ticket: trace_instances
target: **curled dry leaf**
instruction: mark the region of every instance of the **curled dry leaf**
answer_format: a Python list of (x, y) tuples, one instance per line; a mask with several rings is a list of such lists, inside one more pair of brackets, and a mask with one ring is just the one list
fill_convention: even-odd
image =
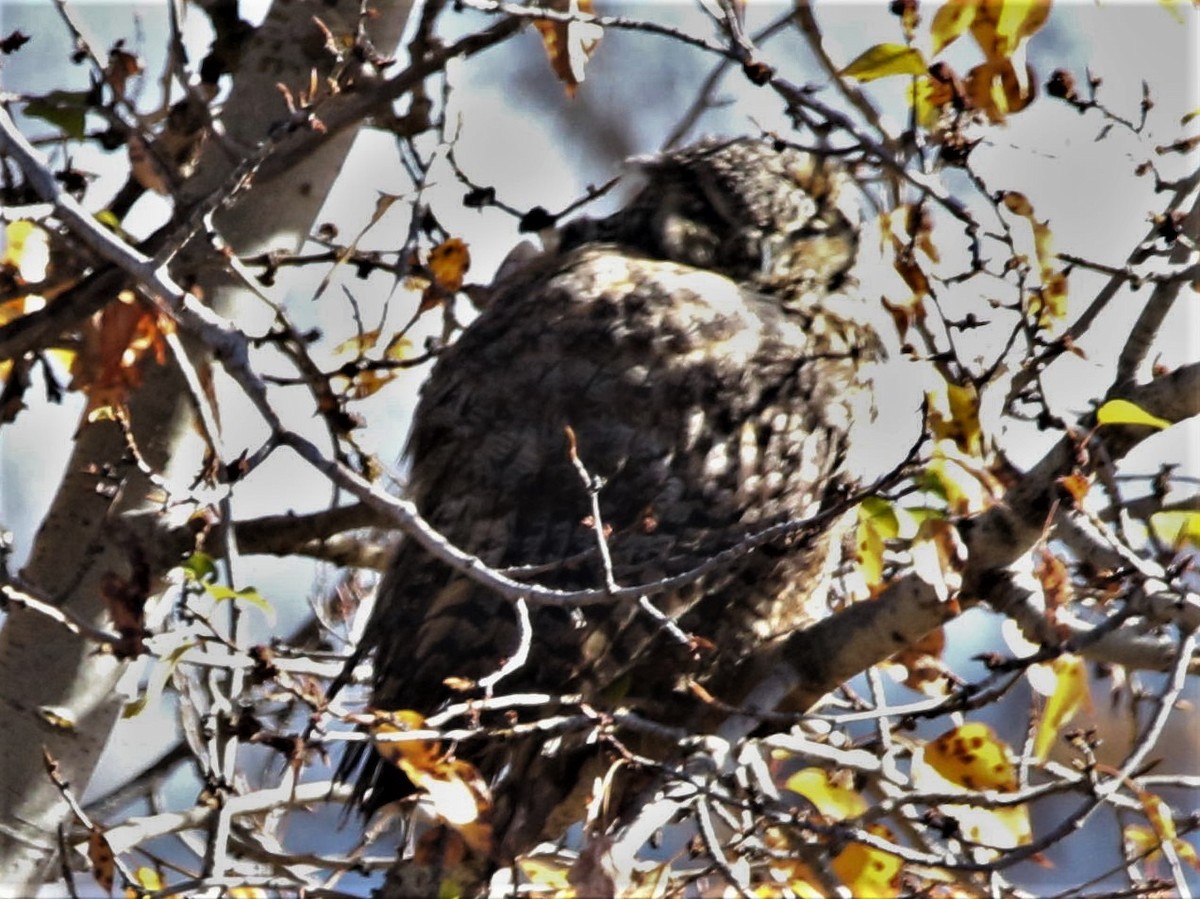
[[(568, 97), (573, 97), (584, 78), (584, 69), (603, 34), (603, 28), (592, 22), (570, 21), (566, 22), (538, 19), (534, 23), (540, 35), (553, 71), (563, 84)], [(549, 9), (574, 15), (593, 15), (592, 0), (548, 0), (543, 6)]]

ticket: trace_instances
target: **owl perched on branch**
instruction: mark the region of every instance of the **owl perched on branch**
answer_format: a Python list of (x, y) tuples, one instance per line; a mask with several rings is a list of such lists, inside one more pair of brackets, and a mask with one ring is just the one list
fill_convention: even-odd
[[(428, 521), (450, 541), (511, 576), (566, 590), (651, 584), (693, 568), (772, 524), (814, 517), (837, 504), (852, 484), (844, 466), (854, 423), (872, 407), (866, 365), (882, 353), (874, 330), (834, 311), (826, 300), (848, 282), (859, 230), (839, 198), (840, 173), (826, 161), (769, 139), (713, 140), (637, 162), (646, 183), (627, 205), (610, 217), (565, 225), (554, 248), (502, 275), (484, 312), (439, 359), (421, 395), (408, 448), (410, 497)], [(597, 712), (629, 707), (648, 719), (695, 730), (715, 725), (712, 698), (735, 705), (747, 692), (754, 661), (771, 642), (819, 617), (832, 540), (827, 525), (808, 528), (744, 554), (680, 588), (647, 596), (650, 605), (616, 601), (579, 608), (533, 607), (524, 636), (513, 604), (430, 558), (414, 541), (402, 543), (383, 581), (365, 640), (375, 656), (374, 707), (430, 713), (481, 693), (467, 689), (510, 665), (494, 692), (575, 695)], [(467, 740), (455, 748), (491, 781), (496, 858), (503, 862), (553, 833), (566, 797), (587, 772), (603, 771), (606, 747), (577, 735)], [(372, 753), (359, 779), (359, 797), (371, 808), (414, 790), (403, 774)], [(509, 662), (524, 640), (528, 655), (519, 666)], [(552, 712), (519, 708), (520, 722)]]

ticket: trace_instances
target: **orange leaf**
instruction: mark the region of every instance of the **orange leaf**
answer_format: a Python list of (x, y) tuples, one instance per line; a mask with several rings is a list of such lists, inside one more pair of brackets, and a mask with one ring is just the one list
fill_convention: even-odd
[(459, 238), (450, 238), (430, 250), (429, 255), (428, 267), (437, 284), (448, 293), (454, 293), (461, 288), (464, 276), (470, 265), (470, 256), (467, 244)]
[(5, 224), (2, 234), (4, 242), (3, 253), (0, 257), (0, 267), (11, 270), (21, 283), (35, 283), (44, 280), (50, 260), (49, 238), (45, 230), (29, 219), (18, 219)]

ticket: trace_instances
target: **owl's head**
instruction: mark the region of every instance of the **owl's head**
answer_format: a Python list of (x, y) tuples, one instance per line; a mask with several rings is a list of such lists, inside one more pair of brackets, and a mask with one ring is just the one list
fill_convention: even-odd
[(708, 139), (677, 151), (629, 160), (645, 184), (625, 208), (603, 220), (580, 220), (564, 227), (561, 246), (564, 250), (590, 242), (613, 242), (650, 256), (715, 271), (788, 301), (816, 288), (835, 288), (843, 281), (856, 253), (858, 227), (839, 194), (844, 175), (828, 160), (768, 139), (744, 138), (729, 140)]

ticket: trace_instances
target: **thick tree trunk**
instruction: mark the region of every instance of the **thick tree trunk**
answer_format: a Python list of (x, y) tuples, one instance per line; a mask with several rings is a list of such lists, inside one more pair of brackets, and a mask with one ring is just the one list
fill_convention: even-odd
[[(43, 769), (43, 747), (58, 761), (62, 773), (78, 796), (86, 787), (122, 703), (112, 689), (125, 666), (39, 613), (13, 609), (0, 635), (0, 848), (0, 895), (33, 895), (46, 877), (57, 848), (56, 829), (67, 814), (67, 805)], [(79, 618), (102, 625), (107, 621), (100, 585), (110, 573), (129, 578), (131, 551), (153, 554), (143, 525), (134, 539), (131, 516), (167, 524), (149, 513), (156, 508), (156, 488), (126, 458), (125, 440), (115, 423), (102, 422), (82, 427), (56, 497), (40, 529), (24, 578)], [(312, 20), (317, 17), (336, 35), (354, 34), (359, 0), (279, 0), (241, 55), (222, 120), (228, 140), (211, 142), (185, 193), (200, 198), (222, 185), (239, 161), (229, 147), (252, 148), (266, 136), (270, 126), (287, 115), (277, 83), (298, 92), (308, 86), (312, 69), (320, 70), (325, 39)], [(223, 237), (238, 253), (297, 246), (310, 229), (354, 139), (356, 129), (348, 127), (280, 176), (258, 179), (248, 193), (216, 219)], [(199, 456), (186, 446), (195, 441), (187, 393), (175, 368), (150, 366), (143, 386), (128, 403), (134, 434), (144, 458), (156, 468), (189, 476)], [(206, 297), (219, 308), (230, 308), (239, 288), (215, 267), (187, 268), (210, 253), (201, 248), (181, 253), (175, 276), (189, 282), (197, 279)], [(386, 54), (397, 44), (412, 3), (408, 0), (385, 0), (372, 4), (380, 15), (369, 22), (369, 33), (379, 51)]]

